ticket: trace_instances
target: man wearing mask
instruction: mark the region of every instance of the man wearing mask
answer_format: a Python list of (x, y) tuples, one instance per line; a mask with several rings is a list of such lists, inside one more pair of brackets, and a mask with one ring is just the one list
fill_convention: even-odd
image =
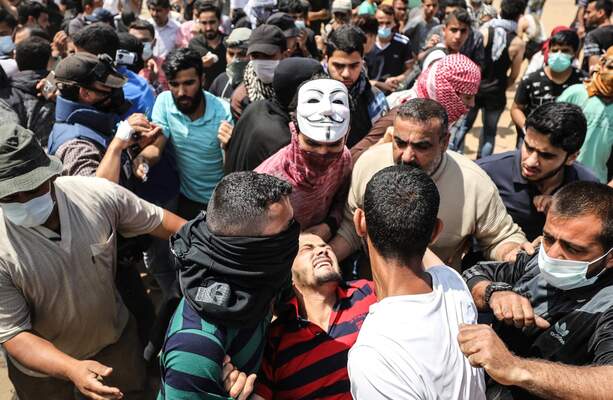
[(213, 82), (217, 76), (224, 72), (226, 65), (226, 47), (224, 44), (224, 37), (220, 30), (221, 15), (221, 11), (216, 5), (209, 3), (197, 3), (195, 15), (199, 22), (201, 33), (193, 38), (189, 43), (188, 47), (195, 50), (201, 55), (205, 76), (204, 89), (207, 90)]
[(138, 19), (129, 26), (128, 32), (139, 40), (143, 46), (143, 52), (142, 57), (145, 64), (139, 75), (146, 79), (155, 90), (156, 94), (168, 89), (168, 84), (162, 66), (163, 62), (163, 58), (154, 56), (153, 51), (156, 42), (154, 26), (150, 22)]
[(613, 320), (613, 302), (611, 298), (613, 281), (613, 189), (603, 184), (591, 182), (575, 182), (566, 186), (555, 194), (544, 225), (542, 245), (532, 257), (522, 253), (514, 263), (482, 263), (464, 272), (463, 276), (480, 312), (492, 312), (495, 319), (493, 325), (461, 326), (458, 338), (462, 350), (474, 366), (483, 368), (491, 379), (488, 383), (488, 397), (511, 399), (562, 398), (572, 399), (607, 398), (613, 390), (613, 382), (609, 379), (613, 371), (611, 324)]
[(156, 41), (153, 50), (153, 55), (160, 58), (165, 59), (168, 53), (177, 47), (181, 39), (180, 24), (169, 16), (170, 12), (170, 4), (169, 0), (147, 0), (147, 6), (151, 16), (151, 22), (155, 29), (155, 35)]
[(0, 8), (0, 61), (7, 59), (12, 58), (15, 47), (13, 40), (13, 36), (15, 29), (17, 26), (17, 22), (15, 18), (3, 8)]
[(248, 45), (251, 32), (250, 28), (235, 28), (227, 38), (225, 43), (226, 49), (226, 70), (217, 77), (210, 86), (209, 91), (213, 94), (230, 102), (233, 91), (242, 83), (244, 71), (249, 61), (247, 54)]
[(0, 275), (0, 342), (8, 355), (8, 374), (18, 397), (23, 400), (60, 400), (90, 398), (118, 399), (123, 398), (144, 399), (146, 373), (135, 322), (118, 293), (115, 281), (117, 269), (117, 238), (119, 234), (130, 236), (149, 234), (166, 240), (186, 222), (170, 212), (146, 202), (123, 188), (106, 180), (88, 177), (58, 177), (62, 171), (61, 162), (55, 157), (46, 155), (30, 131), (13, 124), (3, 124), (0, 128)]
[(285, 58), (287, 46), (287, 42), (282, 30), (273, 25), (264, 24), (259, 26), (251, 32), (247, 54), (250, 60), (244, 72), (243, 83), (239, 85), (232, 96), (231, 103), (233, 115), (238, 119), (244, 110), (249, 104), (258, 100), (269, 99), (273, 97), (274, 93), (272, 85), (275, 69), (281, 59)]
[(334, 235), (342, 218), (342, 212), (348, 188), (351, 169), (351, 155), (345, 144), (350, 124), (350, 112), (347, 88), (340, 82), (332, 79), (316, 77), (302, 84), (298, 92), (296, 115), (296, 119), (289, 123), (292, 132), (291, 143), (281, 149), (261, 164), (255, 171), (281, 177), (292, 185), (293, 189), (290, 198), (294, 212), (294, 217), (300, 224), (302, 229), (316, 234), (326, 241)]

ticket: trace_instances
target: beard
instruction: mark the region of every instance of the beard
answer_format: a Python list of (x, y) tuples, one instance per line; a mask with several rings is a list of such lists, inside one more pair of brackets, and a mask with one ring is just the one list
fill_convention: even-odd
[(439, 154), (436, 158), (432, 160), (432, 162), (425, 166), (423, 166), (414, 161), (410, 162), (403, 162), (401, 157), (395, 164), (398, 165), (405, 165), (421, 169), (425, 172), (430, 176), (432, 176), (439, 166), (442, 160), (443, 154)]
[(314, 278), (315, 284), (316, 285), (318, 286), (326, 283), (333, 282), (337, 282), (341, 281), (342, 277), (339, 271), (337, 270), (332, 270), (328, 271), (324, 272), (326, 273), (319, 274), (315, 274)]
[(206, 31), (205, 30), (204, 35), (207, 40), (212, 40), (218, 37), (218, 32), (216, 31)]
[(203, 99), (203, 95), (201, 90), (198, 90), (197, 94), (193, 97), (187, 96), (183, 96), (176, 98), (173, 97), (174, 102), (178, 110), (184, 114), (189, 115), (193, 114), (197, 109)]

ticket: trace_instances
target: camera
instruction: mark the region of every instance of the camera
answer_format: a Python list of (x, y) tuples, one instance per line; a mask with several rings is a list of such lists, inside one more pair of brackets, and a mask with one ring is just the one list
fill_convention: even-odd
[(117, 50), (115, 62), (118, 65), (134, 65), (135, 61), (136, 61), (137, 57), (136, 53), (128, 51), (123, 49), (118, 49), (120, 50)]

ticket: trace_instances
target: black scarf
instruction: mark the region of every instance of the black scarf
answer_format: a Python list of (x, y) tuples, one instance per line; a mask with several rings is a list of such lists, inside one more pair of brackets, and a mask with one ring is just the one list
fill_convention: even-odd
[(298, 250), (299, 224), (295, 222), (286, 230), (274, 236), (262, 237), (231, 237), (217, 236), (210, 232), (207, 225), (205, 213), (201, 213), (197, 218), (184, 225), (179, 232), (170, 239), (170, 244), (179, 273), (179, 280), (182, 292), (189, 304), (204, 318), (211, 322), (224, 326), (237, 328), (257, 325), (269, 313), (272, 299), (291, 283), (291, 267)]

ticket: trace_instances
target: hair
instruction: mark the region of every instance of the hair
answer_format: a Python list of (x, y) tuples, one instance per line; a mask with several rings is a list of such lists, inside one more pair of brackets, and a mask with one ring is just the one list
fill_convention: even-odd
[(573, 104), (564, 102), (550, 102), (540, 106), (530, 113), (525, 123), (526, 129), (531, 128), (541, 134), (548, 136), (551, 144), (556, 147), (561, 148), (569, 154), (573, 154), (580, 150), (585, 140), (587, 129), (587, 122), (581, 108)]
[(466, 9), (460, 9), (457, 9), (450, 13), (446, 16), (444, 22), (445, 26), (446, 26), (454, 19), (461, 23), (462, 23), (470, 27), (472, 23), (472, 20), (470, 15)]
[(443, 137), (448, 133), (448, 116), (444, 107), (435, 100), (422, 98), (415, 98), (408, 101), (399, 107), (396, 118), (400, 118), (404, 120), (408, 119), (424, 123), (432, 119), (436, 119), (440, 121), (441, 125), (441, 131), (440, 136)]
[(467, 5), (466, 1), (462, 0), (444, 0), (440, 1), (439, 7), (444, 10), (447, 7), (455, 7), (467, 10)]
[(300, 14), (307, 17), (310, 6), (308, 2), (301, 0), (280, 0), (278, 7), (280, 12), (291, 14)]
[(38, 19), (42, 13), (49, 13), (46, 7), (39, 2), (31, 1), (22, 1), (17, 8), (18, 12), (18, 20), (20, 24), (25, 24), (30, 16), (34, 18), (34, 19)]
[(219, 22), (221, 22), (221, 11), (219, 7), (218, 7), (214, 4), (210, 2), (206, 2), (202, 1), (203, 2), (199, 2), (195, 3), (195, 6), (197, 13), (196, 15), (198, 16), (203, 12), (214, 12)]
[(613, 11), (613, 2), (610, 0), (589, 0), (588, 3), (593, 3), (594, 1), (596, 10), (602, 10), (604, 11), (607, 18), (609, 18), (611, 15)]
[(395, 16), (393, 6), (388, 4), (381, 4), (378, 8), (379, 12), (380, 11), (384, 14), (390, 16)]
[(116, 51), (120, 47), (119, 38), (114, 28), (105, 23), (98, 22), (87, 26), (77, 32), (73, 36), (74, 45), (94, 55), (107, 54), (114, 60), (116, 55)]
[(253, 171), (230, 173), (220, 181), (215, 188), (207, 207), (207, 224), (210, 231), (216, 235), (229, 236), (261, 236), (269, 220), (268, 210), (271, 205), (280, 202), (285, 197), (291, 195), (292, 187), (288, 182), (270, 175), (257, 173)]
[(554, 194), (552, 204), (549, 211), (563, 218), (571, 218), (588, 215), (593, 215), (602, 222), (603, 229), (598, 239), (605, 251), (613, 247), (613, 188), (601, 183), (584, 181), (576, 181), (566, 185)]
[(565, 46), (571, 46), (576, 53), (579, 50), (580, 40), (578, 35), (575, 30), (567, 29), (569, 30), (563, 30), (558, 32), (550, 38), (549, 48), (554, 45)]
[(17, 25), (17, 20), (7, 11), (3, 8), (0, 7), (0, 23), (5, 23), (12, 31)]
[(500, 18), (515, 21), (519, 19), (519, 18), (524, 12), (526, 8), (526, 0), (502, 0), (500, 8)]
[(170, 1), (168, 0), (147, 0), (147, 7), (149, 8), (153, 7), (166, 9), (170, 9)]
[(94, 4), (94, 0), (81, 0), (81, 5), (83, 9), (87, 6), (92, 6), (92, 8)]
[(120, 48), (134, 53), (137, 55), (137, 59), (133, 65), (125, 65), (128, 69), (136, 73), (138, 73), (144, 66), (144, 62), (142, 59), (142, 55), (144, 46), (135, 36), (130, 34), (126, 32), (118, 33)]
[(377, 34), (379, 24), (377, 20), (374, 16), (367, 14), (362, 14), (357, 17), (354, 23), (354, 25), (362, 30), (366, 34)]
[(155, 38), (155, 29), (153, 25), (149, 22), (145, 20), (140, 19), (136, 19), (135, 21), (130, 24), (129, 29), (141, 30), (145, 30), (149, 32), (150, 33), (152, 38)]
[(388, 260), (396, 260), (404, 264), (422, 258), (431, 239), (436, 223), (440, 200), (438, 189), (428, 174), (418, 168), (404, 165), (388, 167), (377, 172), (367, 184), (363, 200), (368, 236), (374, 247), (382, 257)]
[(166, 58), (162, 66), (162, 68), (168, 80), (170, 80), (175, 78), (178, 72), (192, 68), (195, 68), (198, 76), (201, 77), (204, 71), (201, 58), (199, 54), (196, 50), (189, 48), (181, 48), (172, 51)]
[(42, 38), (34, 36), (31, 36), (16, 45), (15, 52), (15, 60), (20, 71), (31, 70), (46, 70), (49, 59), (51, 55), (51, 46), (50, 42)]
[(364, 45), (366, 41), (366, 38), (362, 30), (354, 26), (348, 25), (344, 25), (330, 33), (326, 46), (326, 53), (328, 56), (332, 56), (334, 51), (342, 51), (348, 54), (350, 54), (357, 51), (363, 57)]

